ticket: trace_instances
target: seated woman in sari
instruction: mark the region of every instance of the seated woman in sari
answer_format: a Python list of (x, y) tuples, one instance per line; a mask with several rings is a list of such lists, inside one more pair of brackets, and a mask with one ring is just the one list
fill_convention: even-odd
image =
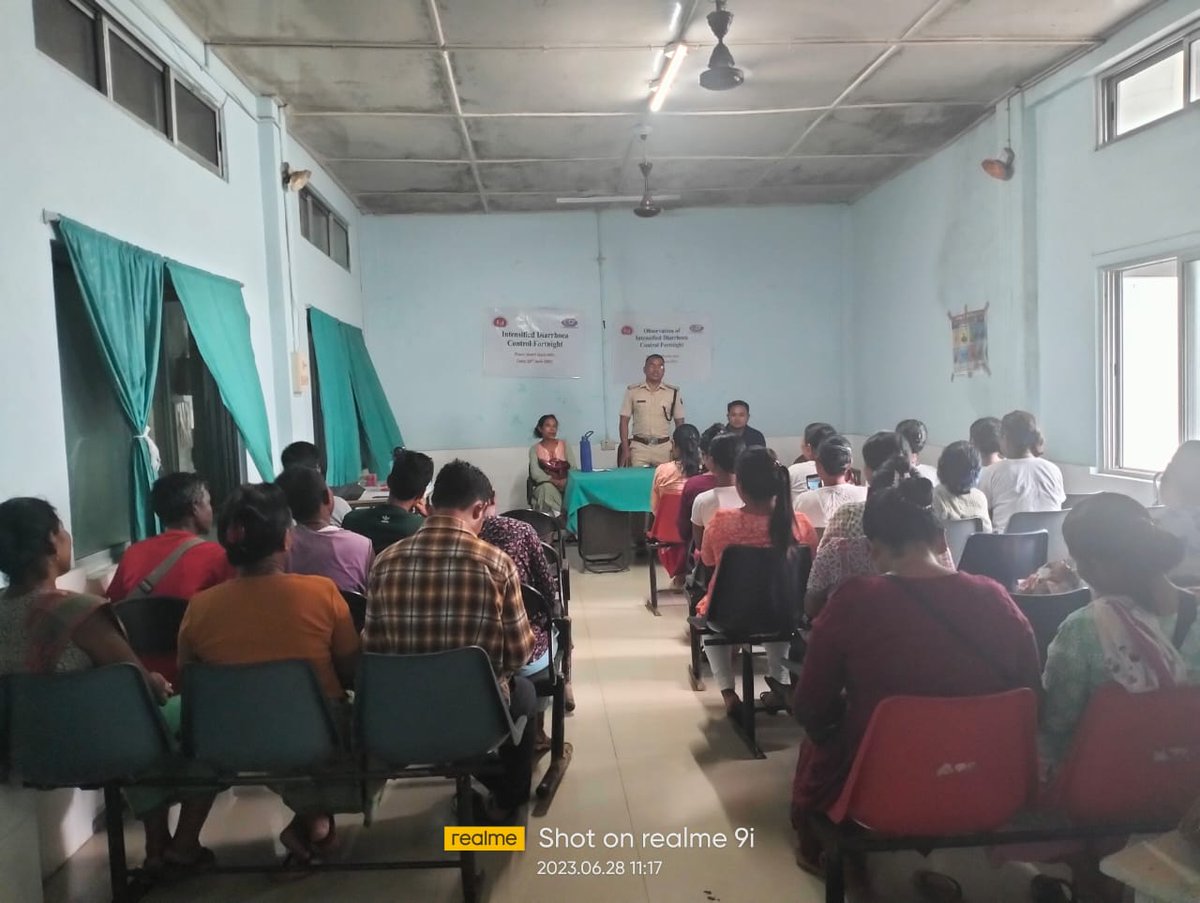
[[(72, 568), (72, 540), (51, 504), (36, 498), (12, 498), (0, 504), (0, 568), (10, 584), (0, 595), (0, 674), (69, 672), (128, 662), (142, 668), (108, 599), (57, 589), (56, 580)], [(199, 835), (215, 796), (208, 790), (179, 795), (159, 788), (128, 788), (126, 798), (145, 829), (146, 845), (145, 873), (152, 878), (169, 871), (212, 863), (212, 853), (200, 845)], [(179, 698), (161, 674), (142, 672), (160, 705), (172, 737), (177, 736), (180, 720)], [(182, 802), (177, 828), (172, 836), (168, 819), (171, 802)]]
[(558, 438), (558, 421), (554, 414), (544, 414), (539, 419), (533, 434), (540, 440), (529, 449), (529, 477), (532, 483), (532, 496), (531, 503), (534, 510), (542, 511), (557, 517), (563, 512), (563, 499), (568, 473), (573, 466), (568, 444)]
[[(293, 659), (308, 660), (343, 729), (349, 726), (349, 710), (344, 689), (353, 685), (361, 644), (347, 605), (333, 581), (327, 577), (284, 572), (291, 541), (292, 517), (284, 491), (272, 483), (239, 486), (225, 503), (218, 520), (218, 537), (238, 575), (235, 579), (202, 592), (191, 599), (179, 632), (178, 653), (181, 668), (191, 661), (218, 664), (245, 664)], [(327, 852), (335, 844), (333, 812), (362, 812), (362, 785), (351, 782), (314, 780), (311, 784), (291, 785), (278, 791), (296, 816), (279, 837), (291, 863), (304, 864)]]

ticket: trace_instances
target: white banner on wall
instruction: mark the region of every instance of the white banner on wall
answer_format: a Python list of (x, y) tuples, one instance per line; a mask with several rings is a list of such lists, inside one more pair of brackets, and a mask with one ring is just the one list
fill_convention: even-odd
[(493, 308), (485, 314), (483, 368), (486, 376), (537, 378), (581, 378), (587, 349), (590, 339), (586, 321), (579, 310), (540, 308)]
[(662, 354), (666, 365), (666, 382), (673, 384), (707, 380), (711, 372), (711, 329), (707, 314), (679, 312), (650, 313), (625, 311), (608, 316), (606, 336), (614, 382), (623, 383), (640, 382), (645, 359), (652, 354)]

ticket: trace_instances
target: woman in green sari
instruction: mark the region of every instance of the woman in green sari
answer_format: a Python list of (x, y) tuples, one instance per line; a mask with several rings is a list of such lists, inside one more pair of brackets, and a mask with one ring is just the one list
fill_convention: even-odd
[(574, 466), (572, 453), (567, 443), (558, 438), (558, 421), (554, 414), (544, 414), (539, 419), (533, 434), (540, 440), (529, 449), (529, 477), (531, 484), (531, 504), (534, 510), (542, 511), (557, 517), (562, 514), (564, 506), (563, 497), (569, 472)]

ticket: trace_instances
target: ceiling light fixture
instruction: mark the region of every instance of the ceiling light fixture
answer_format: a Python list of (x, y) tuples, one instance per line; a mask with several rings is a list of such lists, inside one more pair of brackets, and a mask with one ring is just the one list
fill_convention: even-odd
[(1015, 152), (1012, 147), (1011, 126), (1012, 122), (1011, 109), (1011, 95), (1007, 104), (1007, 126), (1008, 132), (1007, 143), (999, 158), (989, 158), (982, 161), (981, 166), (985, 173), (993, 178), (1002, 181), (1008, 181), (1012, 179), (1015, 169)]
[(668, 51), (669, 61), (661, 78), (652, 95), (649, 106), (650, 113), (660, 111), (678, 76), (679, 71), (688, 53), (688, 46), (683, 43), (678, 43), (673, 50)]
[(709, 90), (719, 91), (736, 88), (744, 82), (744, 72), (736, 67), (731, 53), (724, 43), (724, 38), (728, 31), (734, 15), (725, 9), (726, 0), (716, 0), (716, 9), (708, 14), (707, 21), (718, 42), (710, 57), (708, 68), (699, 77), (700, 85)]

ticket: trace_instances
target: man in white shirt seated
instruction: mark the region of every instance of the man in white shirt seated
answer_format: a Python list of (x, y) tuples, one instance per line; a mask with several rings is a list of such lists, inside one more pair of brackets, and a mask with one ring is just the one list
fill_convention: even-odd
[(737, 459), (746, 446), (741, 437), (734, 434), (720, 434), (713, 439), (709, 448), (711, 471), (716, 481), (716, 487), (697, 496), (693, 504), (691, 518), (693, 526), (693, 539), (697, 549), (701, 547), (705, 528), (719, 510), (743, 507), (743, 503), (735, 484), (735, 469)]
[(896, 427), (896, 432), (904, 437), (909, 444), (911, 451), (911, 460), (919, 475), (929, 480), (934, 486), (938, 485), (937, 467), (927, 464), (921, 464), (920, 459), (920, 453), (926, 445), (928, 440), (928, 431), (926, 426), (922, 421), (914, 419), (906, 419), (899, 422)]
[(818, 475), (815, 460), (818, 448), (825, 439), (838, 434), (836, 429), (828, 423), (816, 422), (807, 425), (804, 432), (803, 459), (791, 465), (788, 469), (791, 480), (793, 497), (808, 490), (808, 478)]
[(817, 451), (815, 465), (822, 484), (820, 488), (794, 496), (794, 508), (797, 513), (804, 514), (818, 531), (822, 531), (839, 508), (850, 502), (864, 502), (867, 496), (867, 487), (854, 485), (850, 480), (853, 453), (849, 441), (838, 434), (823, 440)]

